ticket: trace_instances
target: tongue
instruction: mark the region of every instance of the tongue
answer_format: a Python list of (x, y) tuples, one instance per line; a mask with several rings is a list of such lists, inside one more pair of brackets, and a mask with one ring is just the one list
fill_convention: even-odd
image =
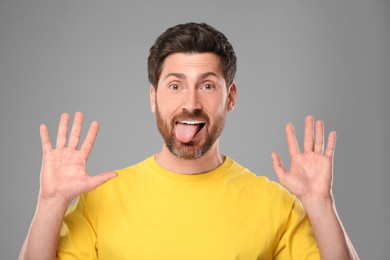
[(179, 141), (183, 143), (187, 143), (191, 141), (197, 132), (199, 128), (199, 125), (197, 124), (193, 125), (185, 124), (178, 123), (176, 126), (176, 132), (175, 130), (176, 137)]

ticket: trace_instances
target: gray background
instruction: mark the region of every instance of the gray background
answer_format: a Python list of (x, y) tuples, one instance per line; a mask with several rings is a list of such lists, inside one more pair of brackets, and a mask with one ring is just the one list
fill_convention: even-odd
[(229, 116), (222, 138), (222, 151), (255, 172), (276, 180), (271, 165), (271, 151), (281, 152), (285, 164), (289, 164), (284, 135), (284, 125), (291, 120), (295, 125), (301, 141), (304, 118), (308, 113), (325, 120), (327, 128), (338, 130), (338, 141), (336, 150), (334, 191), (339, 215), (362, 259), (390, 259), (389, 163), (390, 141), (389, 135), (390, 61), (390, 1), (254, 1), (250, 4), (237, 1), (142, 1), (105, 1), (1, 0), (0, 5), (0, 132), (0, 207), (0, 259), (16, 259), (34, 212), (38, 190), (41, 155), (39, 124), (47, 122), (53, 141), (61, 112), (84, 111), (88, 125), (94, 118), (101, 122), (101, 131), (89, 162), (89, 174), (123, 167), (139, 161), (160, 150), (161, 142), (148, 101), (148, 84), (146, 70), (147, 51), (157, 36), (169, 26), (188, 21), (207, 22), (224, 32), (234, 46), (239, 59), (236, 80), (239, 92), (238, 106)]

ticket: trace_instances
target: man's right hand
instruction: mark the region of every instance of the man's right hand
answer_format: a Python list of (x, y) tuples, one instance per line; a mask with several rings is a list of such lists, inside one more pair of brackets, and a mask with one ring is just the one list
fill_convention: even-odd
[(59, 203), (67, 206), (73, 199), (82, 194), (89, 191), (111, 179), (118, 175), (114, 172), (105, 172), (95, 176), (87, 176), (86, 163), (92, 148), (98, 132), (99, 126), (98, 122), (94, 121), (91, 125), (84, 141), (78, 150), (83, 119), (83, 114), (80, 112), (76, 112), (68, 143), (67, 142), (67, 135), (70, 115), (66, 113), (63, 113), (60, 120), (55, 150), (52, 146), (49, 137), (47, 126), (43, 124), (40, 127), (40, 134), (42, 143), (43, 153), (40, 184), (39, 201), (49, 203)]
[(30, 259), (56, 259), (56, 254), (60, 232), (65, 212), (68, 205), (73, 199), (82, 194), (91, 190), (118, 175), (114, 172), (107, 172), (91, 177), (87, 175), (86, 167), (86, 163), (96, 138), (99, 126), (98, 122), (93, 122), (84, 141), (78, 150), (83, 119), (83, 114), (78, 111), (75, 116), (71, 132), (67, 144), (67, 135), (70, 115), (66, 113), (62, 114), (60, 121), (57, 137), (56, 148), (52, 147), (46, 125), (41, 125), (40, 129), (43, 151), (39, 196), (36, 211), (29, 229), (27, 236), (20, 252), (19, 259), (23, 260)]

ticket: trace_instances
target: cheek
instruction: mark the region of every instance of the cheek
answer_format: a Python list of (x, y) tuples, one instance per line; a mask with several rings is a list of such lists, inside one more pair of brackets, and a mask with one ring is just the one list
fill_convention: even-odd
[(218, 114), (225, 113), (227, 111), (228, 107), (228, 100), (226, 99), (222, 101), (221, 100), (215, 101), (213, 104), (212, 103), (210, 108), (212, 109), (213, 113)]
[(160, 116), (165, 120), (170, 118), (174, 115), (175, 111), (175, 105), (173, 100), (157, 99), (156, 102), (156, 109), (158, 109)]

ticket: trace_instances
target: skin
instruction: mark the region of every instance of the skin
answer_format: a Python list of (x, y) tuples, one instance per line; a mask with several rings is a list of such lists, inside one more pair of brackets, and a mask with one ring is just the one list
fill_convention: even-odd
[[(46, 125), (41, 125), (40, 130), (43, 152), (39, 195), (36, 211), (20, 255), (19, 259), (56, 259), (56, 251), (62, 222), (68, 204), (75, 198), (117, 176), (115, 172), (105, 172), (93, 177), (88, 176), (86, 168), (88, 158), (96, 138), (99, 126), (97, 122), (93, 122), (80, 149), (76, 149), (79, 145), (83, 116), (79, 111), (75, 116), (68, 142), (66, 136), (70, 116), (65, 113), (61, 116), (55, 149), (51, 144)], [(304, 150), (300, 152), (292, 124), (286, 125), (286, 135), (291, 164), (287, 171), (277, 153), (272, 153), (272, 164), (281, 184), (300, 199), (306, 211), (316, 237), (322, 259), (359, 259), (345, 231), (337, 214), (332, 193), (333, 158), (336, 141), (336, 132), (330, 132), (326, 149), (324, 147), (324, 123), (318, 120), (315, 124), (313, 116), (308, 116), (305, 121)], [(221, 71), (218, 57), (209, 53), (201, 54), (174, 54), (166, 57), (157, 90), (151, 86), (150, 91), (150, 103), (152, 112), (159, 114), (163, 122), (167, 122), (168, 132), (174, 131), (173, 118), (184, 110), (192, 111), (201, 109), (209, 119), (207, 128), (218, 122), (218, 118), (225, 118), (226, 113), (233, 110), (237, 99), (237, 89), (234, 83), (227, 87)], [(157, 162), (166, 169), (182, 174), (200, 174), (216, 168), (223, 162), (224, 158), (219, 151), (219, 142), (218, 137), (208, 151), (198, 159), (190, 160), (179, 158), (170, 152), (165, 143), (156, 157)], [(203, 131), (195, 140), (196, 145), (200, 145), (209, 131)], [(172, 88), (172, 83), (180, 86)], [(215, 87), (207, 86), (209, 83)], [(179, 149), (181, 144), (177, 143)]]
[[(192, 112), (196, 110), (200, 110), (210, 119), (195, 141), (195, 145), (203, 142), (207, 134), (213, 134), (210, 130), (214, 124), (219, 123), (218, 118), (223, 118), (223, 124), (226, 113), (233, 110), (237, 99), (237, 89), (234, 82), (227, 88), (223, 74), (220, 68), (220, 60), (215, 54), (209, 53), (197, 54), (195, 55), (191, 54), (175, 53), (166, 58), (160, 77), (157, 90), (152, 85), (150, 88), (150, 103), (152, 112), (160, 114), (161, 120), (166, 121), (168, 126), (174, 125), (173, 118), (184, 111)], [(212, 170), (219, 166), (223, 161), (223, 157), (219, 151), (219, 140), (217, 139), (212, 146), (209, 151), (200, 158), (195, 160), (188, 160), (179, 158), (170, 152), (164, 142), (161, 152), (156, 155), (157, 162), (163, 167), (174, 172), (186, 174), (198, 174)], [(174, 127), (168, 130), (174, 132)], [(178, 147), (182, 146), (178, 140)]]
[(304, 143), (304, 151), (300, 152), (296, 138), (293, 125), (290, 123), (286, 125), (286, 137), (291, 163), (288, 171), (285, 169), (278, 154), (272, 152), (272, 162), (274, 170), (281, 184), (285, 187), (293, 194), (299, 198), (303, 205), (309, 218), (321, 255), (321, 259), (359, 259), (357, 254), (341, 223), (336, 210), (332, 191), (333, 169), (333, 160), (336, 142), (336, 132), (332, 131), (329, 133), (326, 150), (324, 147), (324, 122), (320, 120), (315, 121), (313, 116), (307, 116), (305, 120)]
[(19, 259), (56, 259), (56, 251), (61, 227), (64, 215), (69, 204), (73, 199), (82, 194), (89, 191), (111, 179), (118, 175), (114, 172), (105, 172), (92, 177), (87, 175), (86, 164), (98, 132), (99, 126), (98, 122), (93, 122), (90, 127), (86, 137), (79, 150), (77, 148), (79, 143), (83, 119), (83, 114), (79, 112), (75, 114), (73, 125), (66, 147), (67, 138), (66, 134), (68, 129), (70, 115), (66, 113), (62, 114), (60, 120), (57, 137), (56, 148), (52, 147), (46, 125), (41, 125), (40, 130), (43, 152), (42, 164), (40, 178), (40, 188), (36, 210), (25, 241), (22, 247)]

